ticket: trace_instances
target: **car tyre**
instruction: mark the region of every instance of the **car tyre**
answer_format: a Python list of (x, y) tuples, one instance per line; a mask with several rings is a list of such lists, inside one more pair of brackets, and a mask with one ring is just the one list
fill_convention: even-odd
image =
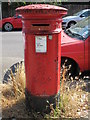
[(12, 31), (13, 29), (13, 25), (10, 23), (5, 23), (4, 26), (4, 30), (7, 31)]
[(69, 28), (77, 23), (73, 21), (71, 22), (69, 22), (67, 28)]
[(77, 62), (76, 64), (73, 60), (69, 59), (65, 58), (67, 59), (63, 58), (61, 60), (61, 69), (64, 69), (65, 67), (66, 71), (66, 75), (65, 73), (66, 78), (69, 77), (69, 78), (71, 77), (75, 78), (74, 77), (79, 75), (79, 72), (80, 70), (77, 64)]

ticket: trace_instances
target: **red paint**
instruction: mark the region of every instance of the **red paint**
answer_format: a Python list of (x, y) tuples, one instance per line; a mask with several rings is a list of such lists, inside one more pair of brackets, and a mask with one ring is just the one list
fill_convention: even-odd
[[(15, 28), (22, 28), (22, 23), (21, 18), (15, 18), (14, 16), (12, 17), (5, 18), (1, 20), (0, 21), (1, 25), (0, 23), (0, 28), (3, 28), (3, 25), (6, 23), (11, 23), (14, 29)], [(16, 14), (16, 16), (17, 16), (17, 15)]]
[[(42, 4), (44, 5), (35, 4), (37, 5), (30, 5), (23, 7), (17, 8), (16, 10), (18, 14), (22, 15), (23, 25), (23, 33), (25, 33), (25, 62), (26, 80), (26, 88), (32, 95), (39, 96), (48, 96), (55, 95), (59, 92), (60, 88), (60, 74), (61, 50), (61, 26), (62, 16), (66, 14), (67, 12), (68, 11), (64, 8), (58, 7), (57, 6)], [(46, 36), (47, 40), (47, 52), (45, 53), (36, 53), (35, 48), (35, 36)], [(50, 34), (52, 37), (52, 39), (49, 39), (50, 35), (49, 37)]]
[(90, 70), (90, 35), (87, 39), (86, 41), (85, 39), (85, 65), (84, 63), (85, 67), (85, 70)]
[[(48, 39), (48, 35), (46, 33), (47, 39), (47, 53), (36, 53), (35, 48), (35, 35), (28, 35), (30, 34), (26, 35), (27, 41), (26, 39), (25, 54), (25, 60), (26, 76), (26, 85), (28, 90), (34, 95), (42, 95), (46, 96), (49, 95), (53, 95), (57, 94), (60, 88), (60, 62), (61, 50), (60, 43), (61, 43), (60, 39), (58, 41), (58, 37), (59, 39), (60, 37), (60, 34), (54, 34), (52, 35), (53, 39), (51, 40)], [(58, 45), (59, 43), (59, 47)], [(57, 57), (58, 55), (58, 59)]]
[(74, 38), (72, 38), (65, 34), (63, 30), (62, 32), (61, 47), (61, 57), (64, 57), (73, 59), (78, 65), (81, 71), (90, 70), (90, 54), (89, 56), (90, 50), (90, 35), (84, 42), (83, 40), (79, 40)]

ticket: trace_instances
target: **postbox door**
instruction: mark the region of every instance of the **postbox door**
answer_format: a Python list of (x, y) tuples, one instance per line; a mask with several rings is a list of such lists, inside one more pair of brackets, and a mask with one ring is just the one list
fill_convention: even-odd
[(26, 36), (27, 38), (25, 45), (25, 59), (26, 81), (26, 88), (31, 92), (32, 92), (31, 94), (35, 95), (39, 95), (44, 96), (53, 95), (57, 93), (59, 91), (60, 87), (60, 58), (61, 54), (60, 41), (60, 35), (62, 34), (58, 33), (60, 34), (43, 35), (31, 35), (27, 34)]

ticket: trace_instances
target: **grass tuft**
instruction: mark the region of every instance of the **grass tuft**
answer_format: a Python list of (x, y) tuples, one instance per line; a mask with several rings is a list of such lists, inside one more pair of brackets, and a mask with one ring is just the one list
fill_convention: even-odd
[[(47, 103), (49, 104), (51, 111), (49, 114), (42, 113), (44, 114), (34, 112), (31, 114), (27, 112), (25, 112), (25, 91), (24, 93), (25, 87), (25, 74), (24, 63), (18, 63), (20, 64), (16, 67), (15, 65), (15, 73), (12, 72), (12, 70), (10, 70), (10, 78), (8, 84), (2, 84), (0, 88), (2, 91), (2, 100), (1, 98), (2, 104), (2, 109), (3, 111), (8, 108), (9, 108), (15, 104), (22, 99), (24, 100), (22, 106), (20, 103), (20, 107), (17, 103), (17, 109), (16, 111), (14, 110), (8, 112), (10, 113), (4, 112), (3, 113), (4, 118), (6, 116), (11, 117), (12, 115), (12, 114), (16, 117), (21, 116), (22, 118), (27, 117), (28, 119), (31, 115), (32, 116), (35, 118), (52, 120), (53, 119), (62, 118), (60, 119), (66, 118), (71, 119), (69, 118), (74, 118), (87, 117), (88, 115), (88, 110), (90, 109), (88, 106), (89, 101), (88, 98), (89, 93), (87, 90), (88, 82), (85, 82), (82, 78), (81, 80), (78, 76), (74, 79), (72, 76), (71, 78), (71, 73), (68, 73), (67, 77), (66, 74), (70, 68), (72, 66), (65, 66), (65, 65), (67, 61), (66, 59), (65, 62), (61, 70), (61, 74), (60, 79), (61, 79), (60, 84), (60, 98), (59, 105), (56, 106), (56, 109), (54, 109), (52, 103), (51, 105), (48, 100)], [(90, 77), (88, 76), (84, 76), (85, 79), (87, 79)], [(18, 109), (19, 111), (19, 116), (18, 113)], [(81, 73), (80, 74), (81, 76)]]

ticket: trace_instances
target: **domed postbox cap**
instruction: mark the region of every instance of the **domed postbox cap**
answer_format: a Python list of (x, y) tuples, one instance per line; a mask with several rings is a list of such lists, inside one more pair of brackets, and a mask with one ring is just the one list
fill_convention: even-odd
[(17, 13), (22, 15), (22, 17), (28, 16), (29, 17), (34, 17), (38, 16), (39, 18), (43, 17), (47, 17), (45, 16), (50, 17), (61, 17), (66, 14), (67, 14), (67, 9), (65, 8), (52, 5), (44, 4), (33, 4), (31, 5), (23, 6), (16, 9), (16, 11)]

